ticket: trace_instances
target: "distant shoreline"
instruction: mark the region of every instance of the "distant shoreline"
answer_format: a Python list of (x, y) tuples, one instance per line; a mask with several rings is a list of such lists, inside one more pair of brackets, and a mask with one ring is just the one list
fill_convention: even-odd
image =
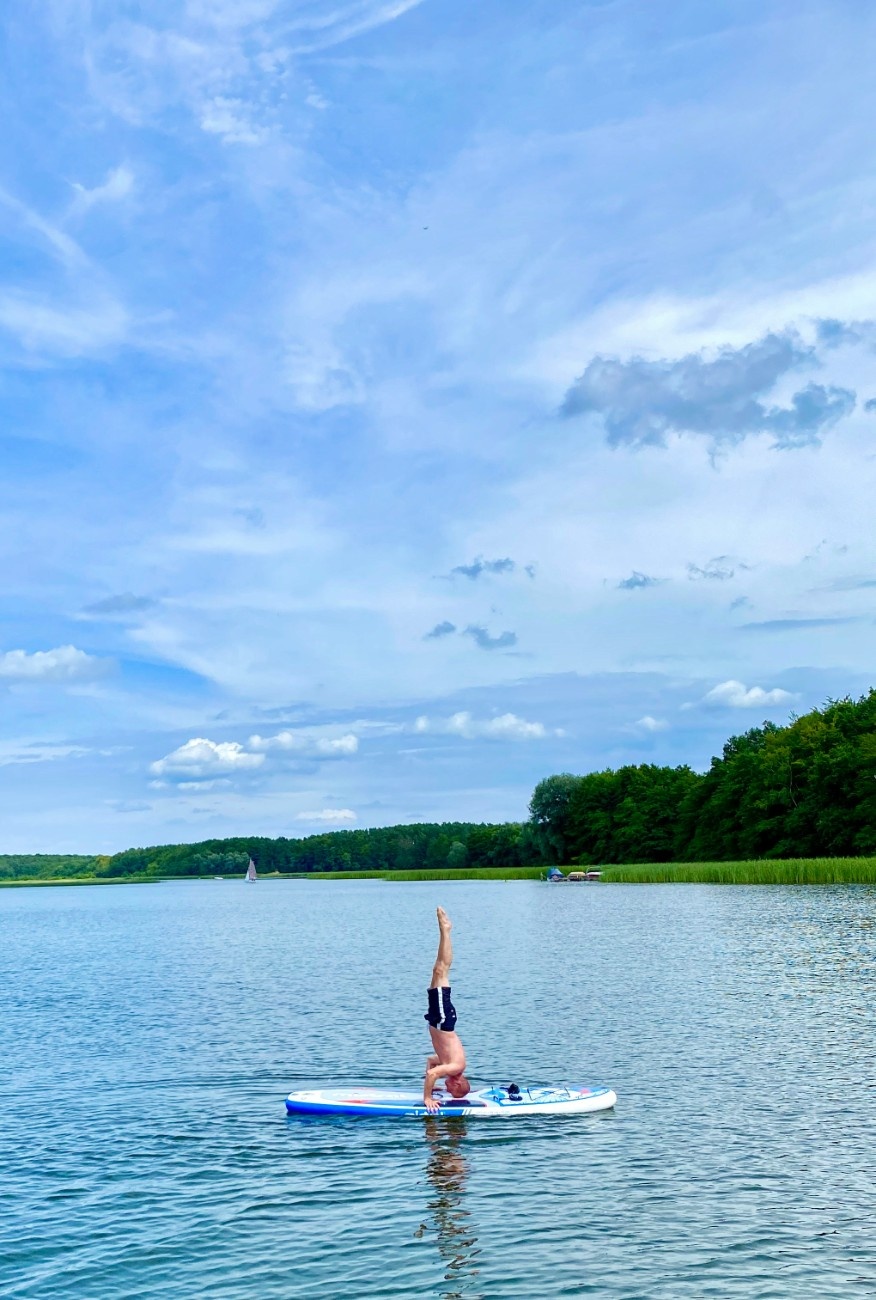
[[(588, 884), (683, 884), (750, 885), (876, 885), (876, 857), (851, 858), (767, 859), (734, 862), (621, 864), (601, 866), (602, 880)], [(263, 873), (259, 880), (382, 880), (390, 882), (485, 880), (500, 882), (544, 879), (547, 867), (485, 868), (388, 871), (320, 871), (301, 873)], [(0, 880), (0, 888), (34, 887), (74, 885), (157, 884), (173, 881), (197, 881), (203, 883), (244, 882), (241, 875), (141, 875), (123, 876), (88, 876)]]

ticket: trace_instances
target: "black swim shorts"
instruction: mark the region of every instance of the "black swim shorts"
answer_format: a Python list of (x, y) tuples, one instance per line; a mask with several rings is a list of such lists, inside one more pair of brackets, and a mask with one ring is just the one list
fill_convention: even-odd
[(451, 988), (446, 986), (441, 988), (433, 987), (428, 988), (428, 1011), (424, 1017), (432, 1027), (447, 1032), (454, 1031), (457, 1021), (457, 1014), (451, 1000)]

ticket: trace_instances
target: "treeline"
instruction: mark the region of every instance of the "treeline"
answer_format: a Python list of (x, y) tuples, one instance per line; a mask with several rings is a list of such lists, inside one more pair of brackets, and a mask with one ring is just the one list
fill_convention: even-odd
[(519, 866), (683, 862), (729, 862), (768, 858), (841, 857), (876, 854), (876, 690), (860, 698), (833, 701), (781, 727), (769, 722), (729, 739), (704, 775), (684, 766), (633, 765), (583, 775), (559, 774), (540, 781), (532, 796), (529, 822), (504, 824), (440, 823), (330, 832), (302, 838), (239, 837), (126, 850), (113, 856), (59, 855), (7, 855), (0, 858), (0, 879), (117, 878), (129, 877), (243, 875), (251, 856), (260, 874), (356, 871), (428, 871)]
[(96, 859), (95, 874), (101, 877), (153, 875), (182, 876), (243, 875), (251, 856), (259, 873), (295, 874), (328, 871), (444, 870), (448, 868), (525, 866), (538, 862), (538, 853), (531, 826), (518, 824), (426, 823), (371, 829), (337, 831), (301, 838), (238, 837), (205, 841), (197, 844), (169, 845), (127, 850), (113, 856)]
[(8, 854), (0, 856), (0, 880), (37, 879), (71, 879), (93, 876), (98, 859), (93, 855), (35, 854)]
[(531, 824), (542, 857), (555, 862), (582, 864), (727, 861), (746, 859), (868, 855), (876, 852), (876, 690), (856, 700), (841, 698), (781, 726), (768, 722), (728, 740), (705, 774), (694, 773), (689, 767), (630, 766), (579, 776), (560, 774), (538, 783), (530, 804)]

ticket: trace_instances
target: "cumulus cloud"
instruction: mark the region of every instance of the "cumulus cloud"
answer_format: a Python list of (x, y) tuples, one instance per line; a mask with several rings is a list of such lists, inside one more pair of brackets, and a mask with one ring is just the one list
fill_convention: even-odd
[(748, 688), (741, 682), (731, 679), (712, 688), (703, 698), (703, 703), (710, 706), (737, 708), (746, 708), (765, 707), (786, 704), (796, 697), (788, 691), (778, 688), (766, 690), (758, 686)]
[(297, 821), (321, 824), (338, 825), (357, 821), (357, 815), (355, 811), (345, 808), (338, 809), (327, 808), (320, 810), (299, 812), (296, 817)]
[(451, 576), (456, 575), (463, 576), (471, 580), (476, 580), (484, 574), (493, 574), (497, 575), (514, 572), (516, 566), (514, 561), (509, 557), (492, 560), (487, 560), (482, 557), (477, 557), (470, 563), (456, 566), (451, 571)]
[(567, 417), (590, 414), (601, 417), (611, 446), (664, 446), (670, 434), (688, 434), (705, 436), (715, 445), (732, 445), (753, 434), (772, 433), (777, 448), (791, 448), (818, 443), (822, 433), (855, 408), (855, 392), (811, 382), (792, 396), (789, 407), (769, 404), (767, 397), (780, 379), (803, 366), (817, 364), (816, 348), (806, 344), (793, 329), (780, 333), (767, 333), (763, 338), (739, 348), (724, 347), (711, 357), (700, 351), (672, 360), (649, 361), (639, 356), (625, 361), (596, 356), (566, 393), (560, 413)]
[(876, 412), (876, 398), (872, 398), (867, 400), (864, 404), (864, 410), (869, 413)]
[(425, 715), (417, 718), (413, 730), (420, 734), (433, 734), (454, 735), (470, 740), (485, 738), (501, 740), (540, 740), (553, 736), (561, 736), (565, 733), (560, 729), (551, 730), (539, 722), (530, 722), (510, 712), (490, 719), (477, 720), (468, 711), (461, 711), (443, 719), (431, 718)]
[(251, 770), (261, 766), (265, 759), (264, 753), (253, 753), (246, 751), (242, 745), (236, 742), (214, 742), (205, 738), (193, 738), (169, 754), (150, 765), (150, 771), (157, 776), (196, 781), (224, 774)]
[(619, 589), (627, 590), (631, 590), (651, 587), (659, 584), (662, 580), (634, 570), (628, 578), (619, 581), (617, 585)]
[(687, 565), (688, 576), (690, 580), (704, 579), (712, 581), (726, 581), (732, 579), (735, 574), (735, 569), (731, 563), (729, 556), (721, 555), (711, 559), (702, 567), (691, 563)]
[(451, 622), (446, 620), (437, 624), (427, 633), (423, 637), (424, 640), (435, 639), (441, 639), (456, 632), (456, 626)]
[(506, 630), (496, 636), (492, 636), (485, 627), (478, 625), (468, 625), (462, 634), (470, 637), (481, 650), (493, 650), (509, 648), (517, 644), (518, 639), (515, 632)]
[(251, 750), (262, 753), (272, 750), (277, 750), (309, 757), (347, 757), (357, 753), (359, 746), (359, 740), (355, 734), (350, 733), (335, 737), (317, 736), (310, 733), (284, 730), (271, 737), (251, 736), (248, 743)]
[(637, 720), (633, 725), (638, 729), (644, 732), (653, 734), (669, 729), (669, 724), (666, 720), (657, 719), (650, 715), (645, 715)]
[(110, 596), (87, 606), (83, 607), (83, 613), (94, 616), (112, 616), (140, 612), (155, 606), (157, 602), (151, 598), (143, 596), (139, 597), (130, 592), (126, 592)]
[(19, 649), (0, 654), (0, 679), (16, 682), (68, 682), (92, 680), (105, 675), (112, 667), (112, 661), (87, 654), (71, 645), (67, 645), (44, 651), (28, 652)]
[(829, 349), (845, 345), (852, 345), (873, 340), (876, 329), (876, 322), (869, 320), (846, 322), (835, 319), (821, 319), (816, 321), (817, 341)]

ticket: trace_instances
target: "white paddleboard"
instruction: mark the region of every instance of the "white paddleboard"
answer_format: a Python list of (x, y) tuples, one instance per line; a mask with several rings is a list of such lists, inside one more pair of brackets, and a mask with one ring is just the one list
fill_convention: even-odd
[[(618, 1098), (612, 1089), (604, 1087), (577, 1086), (521, 1088), (515, 1091), (495, 1086), (470, 1092), (464, 1099), (453, 1098), (449, 1093), (435, 1090), (441, 1116), (482, 1118), (592, 1113), (614, 1107)], [(291, 1092), (285, 1100), (288, 1114), (333, 1115), (360, 1115), (422, 1118), (429, 1115), (419, 1091), (369, 1087), (336, 1089), (319, 1089)]]

